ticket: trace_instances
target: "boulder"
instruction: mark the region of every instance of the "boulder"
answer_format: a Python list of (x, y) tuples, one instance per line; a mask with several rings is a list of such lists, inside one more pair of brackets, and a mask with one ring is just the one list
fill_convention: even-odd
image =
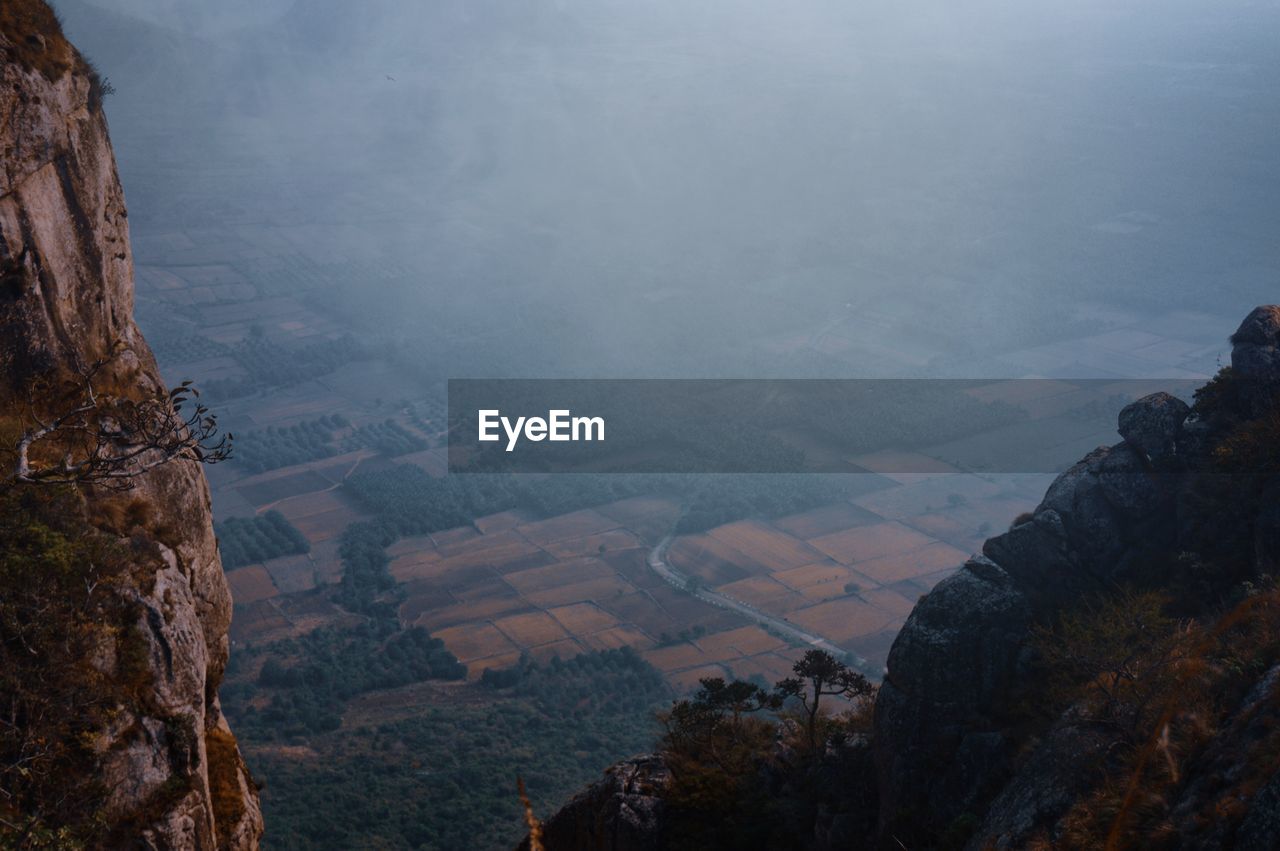
[(1233, 346), (1245, 346), (1250, 345), (1275, 347), (1280, 344), (1280, 305), (1263, 305), (1253, 309), (1243, 321), (1231, 338)]
[(1144, 397), (1126, 406), (1119, 414), (1119, 432), (1126, 443), (1153, 461), (1160, 461), (1176, 454), (1178, 438), (1183, 424), (1190, 412), (1189, 405), (1176, 397), (1164, 392), (1157, 392)]
[[(1147, 553), (1166, 549), (1174, 529), (1174, 506), (1180, 472), (1154, 473), (1146, 453), (1128, 443), (1096, 449), (1054, 481), (1032, 518), (985, 542), (983, 552), (918, 602), (892, 647), (875, 711), (875, 749), (880, 780), (880, 833), (886, 837), (909, 821), (943, 832), (981, 812), (1011, 776), (1016, 745), (1002, 729), (1017, 682), (1029, 669), (1028, 637), (1035, 623), (1051, 623), (1057, 613), (1128, 579)], [(1027, 801), (1009, 799), (1000, 821), (990, 825), (990, 836), (1022, 836), (1022, 824), (1039, 825), (1066, 793), (1054, 783), (1026, 791)], [(1149, 401), (1179, 427), (1187, 411), (1160, 397)]]
[[(577, 851), (656, 851), (663, 847), (661, 830), (663, 809), (662, 794), (670, 780), (670, 772), (661, 758), (655, 755), (644, 755), (610, 766), (602, 779), (577, 796), (543, 824), (542, 845), (548, 849), (573, 849)], [(521, 851), (530, 849), (527, 837), (520, 846)]]
[(1231, 359), (1233, 371), (1238, 378), (1246, 381), (1241, 390), (1242, 400), (1251, 413), (1259, 413), (1262, 407), (1271, 404), (1276, 385), (1280, 382), (1280, 305), (1266, 305), (1257, 307), (1247, 316), (1231, 339), (1233, 346)]

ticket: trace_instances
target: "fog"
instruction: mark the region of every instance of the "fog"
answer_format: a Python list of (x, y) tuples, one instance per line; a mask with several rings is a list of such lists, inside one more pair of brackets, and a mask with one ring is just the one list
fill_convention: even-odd
[[(304, 267), (312, 272), (311, 303), (392, 347), (427, 376), (1022, 376), (1190, 375), (1210, 372), (1234, 323), (1254, 304), (1275, 300), (1280, 273), (1280, 52), (1280, 3), (1195, 0), (1086, 0), (1082, 3), (800, 0), (431, 0), (286, 0), (209, 4), (186, 0), (61, 0), (68, 33), (116, 87), (106, 104), (128, 200), (138, 265), (232, 262), (260, 287), (262, 270)], [(145, 330), (171, 319), (139, 298)], [(1118, 341), (1101, 351), (1098, 334)]]

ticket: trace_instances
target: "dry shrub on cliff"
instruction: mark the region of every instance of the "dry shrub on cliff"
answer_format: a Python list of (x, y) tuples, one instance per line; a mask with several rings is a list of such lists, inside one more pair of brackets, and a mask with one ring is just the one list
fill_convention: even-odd
[[(1072, 666), (1079, 657), (1108, 660), (1095, 666), (1096, 677), (1079, 684), (1075, 697), (1087, 711), (1113, 710), (1116, 702), (1129, 702), (1119, 717), (1125, 720), (1105, 776), (1086, 794), (1079, 798), (1062, 822), (1054, 847), (1087, 848), (1173, 847), (1188, 840), (1187, 831), (1230, 833), (1243, 817), (1255, 792), (1271, 777), (1280, 758), (1280, 700), (1275, 673), (1280, 662), (1280, 592), (1270, 589), (1252, 593), (1220, 617), (1203, 625), (1179, 624), (1158, 612), (1159, 597), (1131, 594), (1089, 616), (1080, 616), (1069, 631), (1056, 633), (1061, 643), (1099, 643), (1117, 653), (1084, 653), (1064, 648), (1048, 658)], [(1123, 669), (1125, 685), (1117, 689), (1115, 674)], [(1126, 655), (1120, 635), (1133, 642)], [(1095, 627), (1100, 639), (1084, 634)], [(1196, 777), (1194, 788), (1183, 782)]]
[(29, 484), (69, 484), (92, 483), (106, 488), (128, 489), (137, 476), (179, 458), (212, 465), (231, 457), (231, 434), (219, 435), (216, 417), (198, 400), (199, 392), (187, 381), (168, 392), (133, 399), (132, 386), (120, 387), (119, 379), (109, 368), (121, 348), (117, 344), (111, 353), (64, 382), (44, 380), (32, 382), (16, 439), (0, 447), (0, 465), (8, 468), (7, 481)]
[[(679, 814), (676, 847), (731, 847), (713, 845), (710, 838), (739, 836), (745, 842), (774, 820), (770, 815), (775, 806), (763, 793), (758, 775), (767, 761), (775, 734), (774, 725), (763, 719), (745, 718), (731, 732), (726, 728), (705, 728), (695, 731), (686, 730), (664, 738), (663, 758), (671, 773), (671, 780), (663, 799)], [(670, 725), (670, 717), (664, 717), (664, 722)]]
[(248, 775), (235, 738), (228, 729), (214, 728), (206, 732), (207, 769), (211, 803), (218, 824), (229, 825), (239, 824), (245, 813), (245, 796), (241, 788), (241, 777)]
[(1146, 729), (1152, 714), (1183, 675), (1193, 637), (1193, 624), (1180, 624), (1164, 614), (1169, 599), (1163, 594), (1126, 592), (1062, 616), (1055, 628), (1040, 631), (1034, 644), (1049, 673), (1047, 695), (1058, 705), (1073, 705), (1073, 712), (1087, 722), (1108, 726), (1126, 737)]
[(1276, 385), (1243, 378), (1232, 367), (1226, 367), (1195, 392), (1195, 403), (1192, 409), (1193, 416), (1208, 423), (1217, 435), (1211, 454), (1216, 467), (1223, 472), (1255, 476), (1272, 474), (1280, 470), (1280, 392)]
[(693, 697), (677, 701), (659, 717), (665, 731), (661, 741), (663, 758), (672, 775), (664, 797), (677, 813), (683, 814), (682, 829), (675, 831), (677, 847), (698, 847), (712, 837), (740, 832), (745, 839), (760, 830), (759, 822), (771, 808), (771, 803), (762, 796), (757, 775), (768, 758), (777, 731), (771, 719), (756, 717), (756, 712), (780, 707), (766, 690), (746, 682), (727, 683), (721, 678), (705, 678)]
[(139, 615), (126, 592), (132, 585), (129, 571), (148, 563), (153, 554), (143, 541), (134, 546), (97, 532), (86, 523), (84, 504), (76, 490), (64, 487), (35, 489), (0, 486), (0, 848), (72, 847), (101, 838), (104, 821), (101, 809), (110, 790), (102, 788), (93, 769), (107, 740), (106, 730), (122, 718), (121, 710), (142, 701), (149, 667), (145, 639), (135, 633)]
[(40, 72), (50, 81), (56, 80), (72, 68), (76, 57), (73, 49), (63, 35), (61, 25), (54, 11), (42, 0), (5, 0), (0, 5), (0, 32), (9, 43), (8, 50), (12, 59), (22, 66)]
[(540, 821), (534, 812), (532, 803), (527, 793), (523, 779), (518, 777), (517, 782), (519, 799), (523, 810), (525, 822), (529, 832), (527, 838), (530, 851), (544, 851), (542, 840), (543, 829)]

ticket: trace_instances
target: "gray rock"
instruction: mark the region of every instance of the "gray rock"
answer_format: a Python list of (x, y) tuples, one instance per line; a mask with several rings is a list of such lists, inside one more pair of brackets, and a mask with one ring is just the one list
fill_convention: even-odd
[(1271, 405), (1277, 384), (1280, 380), (1280, 305), (1264, 305), (1256, 308), (1249, 314), (1232, 337), (1232, 368), (1237, 377), (1247, 382), (1241, 389), (1240, 394), (1249, 414), (1259, 413), (1266, 405)]
[(1066, 813), (1091, 780), (1113, 739), (1099, 730), (1080, 726), (1062, 726), (1052, 731), (1035, 749), (1022, 767), (991, 804), (981, 825), (967, 845), (970, 851), (1026, 848), (1036, 833), (1048, 830)]
[[(1058, 612), (1125, 579), (1149, 547), (1160, 548), (1172, 535), (1173, 504), (1181, 474), (1153, 472), (1144, 454), (1124, 443), (1097, 449), (1056, 479), (1031, 519), (986, 542), (981, 555), (919, 602), (894, 643), (877, 703), (875, 744), (881, 796), (880, 828), (883, 833), (904, 814), (943, 830), (960, 817), (982, 812), (1011, 774), (1013, 743), (1000, 730), (1000, 715), (1030, 662), (1027, 639), (1034, 622), (1048, 623)], [(1018, 833), (1012, 810), (1038, 802), (1028, 823), (1040, 824), (1055, 802), (1065, 797), (1044, 786), (1026, 790), (1027, 801), (1010, 803), (1004, 822), (991, 826), (993, 834)]]
[(983, 549), (984, 557), (1008, 572), (1019, 587), (1024, 588), (1035, 606), (1047, 594), (1056, 594), (1059, 589), (1077, 584), (1082, 573), (1074, 554), (1070, 548), (1066, 529), (1058, 512), (1054, 509), (1038, 510), (1030, 523), (1019, 524), (1008, 531), (985, 542)]
[(1243, 819), (1239, 823), (1227, 818), (1204, 818), (1224, 801), (1241, 801), (1242, 784), (1249, 784), (1250, 776), (1257, 766), (1258, 746), (1266, 742), (1280, 720), (1280, 704), (1276, 703), (1277, 687), (1280, 682), (1280, 666), (1273, 666), (1259, 680), (1232, 715), (1224, 720), (1218, 733), (1195, 759), (1196, 770), (1187, 780), (1169, 814), (1169, 821), (1187, 848), (1232, 848), (1257, 850), (1280, 848), (1280, 778), (1274, 776), (1254, 794)]
[(1280, 846), (1280, 770), (1255, 795), (1243, 822), (1237, 832), (1234, 846), (1237, 851), (1272, 851)]
[(909, 811), (946, 822), (969, 810), (1006, 757), (1004, 737), (983, 735), (981, 718), (993, 709), (992, 702), (1010, 689), (1031, 620), (1029, 603), (1003, 569), (979, 555), (920, 601), (892, 646), (875, 713), (875, 745), (882, 801), (894, 802), (881, 810), (881, 822)]
[[(662, 846), (662, 794), (670, 780), (670, 772), (661, 758), (655, 755), (644, 755), (610, 766), (602, 779), (577, 796), (543, 824), (543, 846), (549, 849), (572, 849), (576, 851), (658, 851)], [(528, 851), (528, 838), (519, 846), (522, 851)]]
[[(1114, 559), (1122, 548), (1121, 521), (1099, 480), (1103, 471), (1112, 474), (1124, 471), (1126, 459), (1133, 462), (1129, 468), (1133, 473), (1141, 472), (1142, 468), (1136, 457), (1120, 448), (1100, 447), (1059, 477), (1050, 487), (1042, 503), (1042, 508), (1050, 508), (1056, 511), (1066, 532), (1066, 550), (1079, 571), (1090, 571), (1103, 575), (1096, 568)], [(1071, 577), (1077, 581), (1064, 584), (1067, 589), (1077, 589), (1080, 577)], [(1002, 566), (1014, 573), (1018, 572), (1014, 565), (1001, 561)]]
[(1120, 517), (1121, 525), (1131, 525), (1160, 511), (1180, 480), (1172, 468), (1150, 469), (1140, 451), (1127, 443), (1115, 447), (1097, 463), (1096, 474), (1102, 495)]
[(1116, 567), (1125, 564), (1132, 537), (1129, 530), (1150, 517), (1159, 516), (1170, 498), (1177, 478), (1151, 472), (1142, 456), (1125, 444), (1095, 450), (1055, 480), (1029, 523), (1022, 523), (984, 543), (983, 554), (1003, 568), (1039, 611), (1057, 608), (1063, 601), (1094, 590), (1116, 576)]
[(1189, 406), (1181, 400), (1167, 393), (1159, 392), (1141, 398), (1123, 408), (1119, 415), (1119, 432), (1128, 444), (1153, 461), (1159, 461), (1177, 453), (1177, 442), (1182, 425), (1191, 411)]
[(1280, 305), (1262, 305), (1253, 309), (1243, 321), (1231, 338), (1233, 346), (1251, 345), (1274, 346), (1280, 345)]

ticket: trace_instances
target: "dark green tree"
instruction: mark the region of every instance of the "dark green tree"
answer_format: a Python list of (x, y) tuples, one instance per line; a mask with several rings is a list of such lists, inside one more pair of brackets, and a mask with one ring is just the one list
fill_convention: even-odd
[(841, 662), (829, 653), (818, 649), (810, 649), (793, 667), (794, 676), (776, 683), (775, 693), (780, 699), (799, 698), (806, 712), (806, 730), (810, 751), (816, 750), (818, 721), (821, 700), (823, 696), (853, 698), (870, 694), (875, 688), (865, 676)]

